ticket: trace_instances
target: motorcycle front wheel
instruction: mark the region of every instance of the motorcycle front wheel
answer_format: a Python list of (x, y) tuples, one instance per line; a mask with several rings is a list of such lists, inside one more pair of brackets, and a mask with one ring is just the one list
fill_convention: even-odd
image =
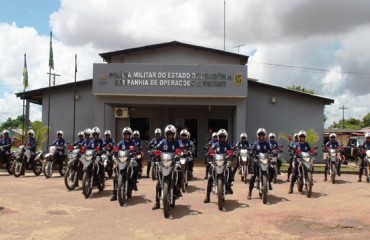
[(65, 174), (67, 167), (67, 163), (64, 159), (61, 163), (60, 165), (59, 163), (59, 168), (58, 170), (61, 177), (62, 175), (62, 178)]
[(14, 161), (12, 165), (12, 171), (14, 176), (16, 177), (20, 177), (21, 175), (22, 170), (23, 166), (22, 162), (20, 161)]
[(170, 178), (166, 177), (163, 182), (163, 203), (164, 217), (167, 218), (169, 217), (170, 213), (170, 204), (169, 197), (170, 199), (169, 192), (169, 179)]
[(83, 193), (85, 197), (85, 198), (89, 198), (90, 197), (92, 193), (91, 174), (87, 172), (84, 172), (82, 182)]
[(151, 163), (152, 167), (151, 172), (151, 177), (153, 181), (155, 181), (157, 176), (156, 177), (157, 172), (156, 168), (157, 168), (156, 164), (153, 162)]
[(222, 179), (220, 176), (217, 181), (217, 186), (218, 202), (218, 208), (219, 210), (223, 210), (223, 186)]
[(262, 181), (262, 198), (263, 204), (266, 204), (267, 200), (267, 194), (268, 186), (268, 182), (267, 175), (265, 174), (263, 174)]
[(126, 188), (127, 184), (126, 183), (127, 181), (123, 175), (124, 174), (119, 174), (118, 181), (118, 187), (117, 191), (118, 197), (118, 201), (120, 205), (120, 206), (124, 206), (126, 201)]
[(306, 180), (306, 186), (307, 186), (306, 191), (306, 195), (309, 199), (311, 197), (312, 191), (312, 185), (313, 183), (312, 174), (311, 172), (307, 172), (306, 175), (307, 175)]
[(49, 178), (52, 177), (53, 171), (53, 162), (49, 161), (46, 161), (43, 168), (43, 171), (45, 178)]
[(79, 172), (70, 168), (67, 168), (66, 172), (64, 176), (64, 182), (67, 189), (71, 191), (74, 190), (77, 184), (78, 179), (77, 174)]
[(32, 169), (35, 175), (35, 176), (39, 176), (42, 172), (42, 164), (41, 160), (37, 159), (39, 160), (34, 160), (34, 162), (33, 169)]
[(337, 165), (333, 164), (331, 166), (331, 180), (332, 184), (335, 184), (335, 179), (337, 170), (336, 172), (336, 166)]

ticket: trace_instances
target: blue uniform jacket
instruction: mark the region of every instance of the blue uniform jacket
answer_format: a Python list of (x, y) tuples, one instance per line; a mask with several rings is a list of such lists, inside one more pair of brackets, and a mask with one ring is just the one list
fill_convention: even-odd
[(4, 146), (3, 150), (4, 149), (6, 151), (10, 151), (12, 143), (12, 142), (11, 138), (7, 137), (8, 138), (3, 137), (5, 138), (1, 139), (0, 144), (0, 146)]
[(250, 145), (248, 141), (247, 140), (245, 141), (241, 141), (236, 144), (237, 149), (248, 149), (246, 148), (250, 147)]
[(269, 142), (265, 141), (261, 142), (259, 141), (255, 141), (252, 146), (253, 153), (254, 152), (257, 156), (260, 152), (263, 153), (267, 153), (271, 151), (271, 146)]
[(166, 140), (168, 139), (163, 139), (155, 148), (162, 151), (163, 152), (174, 153), (176, 149), (176, 148), (180, 148), (180, 146), (178, 140), (175, 139), (171, 141)]
[(28, 138), (26, 144), (27, 144), (29, 149), (33, 152), (37, 151), (36, 150), (37, 142), (35, 138)]
[(306, 142), (302, 143), (298, 142), (295, 142), (293, 145), (294, 148), (296, 149), (300, 149), (301, 152), (309, 152), (311, 149), (308, 143)]
[(130, 140), (128, 141), (122, 140), (118, 143), (117, 147), (118, 145), (119, 150), (129, 150), (130, 146), (134, 146), (135, 148), (135, 144), (134, 141)]
[(231, 150), (231, 146), (228, 142), (224, 142), (222, 143), (218, 142), (214, 144), (213, 148), (216, 152), (218, 154), (226, 154), (227, 150)]

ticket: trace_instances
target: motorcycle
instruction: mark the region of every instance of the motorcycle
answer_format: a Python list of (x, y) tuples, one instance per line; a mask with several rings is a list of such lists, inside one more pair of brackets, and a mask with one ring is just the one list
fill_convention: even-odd
[(137, 163), (139, 167), (138, 177), (141, 177), (142, 175), (143, 164), (142, 164), (144, 156), (144, 154), (141, 150), (141, 149), (142, 148), (138, 149), (134, 152), (133, 151), (133, 156)]
[(57, 167), (57, 168), (59, 172), (60, 176), (64, 176), (67, 164), (67, 160), (65, 156), (62, 156), (58, 153), (60, 153), (61, 149), (55, 146), (49, 146), (49, 151), (44, 157), (43, 171), (45, 178), (49, 178), (52, 177), (53, 171), (53, 166), (55, 162)]
[(83, 179), (80, 179), (83, 173), (83, 163), (80, 161), (81, 155), (85, 153), (85, 146), (78, 147), (78, 146), (72, 147), (74, 146), (69, 145), (69, 152), (67, 156), (68, 158), (67, 166), (66, 171), (64, 177), (64, 182), (67, 189), (71, 191), (75, 189), (78, 185), (78, 181)]
[(223, 210), (223, 203), (225, 199), (225, 195), (227, 194), (227, 188), (226, 184), (227, 184), (230, 177), (232, 177), (232, 173), (229, 169), (232, 164), (232, 161), (233, 151), (228, 149), (226, 154), (216, 154), (212, 148), (209, 153), (210, 159), (214, 159), (213, 160), (210, 164), (210, 174), (213, 179), (212, 194), (217, 195), (218, 201), (218, 208), (219, 210)]
[(14, 153), (10, 153), (12, 154), (8, 156), (3, 153), (4, 146), (0, 146), (0, 166), (3, 166), (11, 176), (13, 174), (12, 170), (12, 166), (14, 159)]
[(113, 168), (112, 151), (112, 146), (111, 144), (107, 144), (104, 148), (104, 151), (102, 155), (101, 156), (102, 160), (104, 163), (104, 172), (107, 172), (109, 178), (111, 178), (113, 174)]
[(340, 151), (341, 153), (342, 147), (343, 146), (338, 146), (338, 149), (329, 149), (329, 147), (322, 146), (325, 147), (324, 152), (328, 153), (327, 166), (328, 164), (327, 170), (327, 174), (330, 176), (332, 184), (335, 184), (335, 180), (336, 176), (339, 176), (338, 173), (339, 164), (341, 160)]
[(247, 178), (249, 174), (250, 158), (251, 153), (252, 155), (252, 150), (248, 149), (240, 149), (238, 155), (239, 169), (239, 173), (241, 176), (241, 181), (247, 184), (248, 180)]
[(370, 150), (362, 149), (361, 152), (364, 156), (365, 154), (364, 161), (364, 171), (363, 173), (366, 178), (366, 180), (369, 184), (370, 182)]
[(105, 184), (104, 169), (102, 169), (103, 167), (99, 162), (101, 157), (96, 155), (100, 151), (100, 147), (99, 146), (94, 149), (90, 149), (86, 150), (85, 154), (81, 157), (82, 163), (83, 161), (83, 170), (82, 187), (85, 198), (89, 198), (91, 195), (93, 186), (97, 186), (99, 191), (103, 191)]
[(181, 181), (180, 176), (179, 170), (181, 170), (181, 166), (179, 161), (177, 161), (178, 153), (180, 153), (181, 149), (176, 149), (176, 157), (175, 153), (171, 153), (161, 152), (158, 150), (154, 150), (154, 156), (159, 157), (160, 155), (160, 163), (156, 163), (159, 166), (157, 178), (160, 184), (161, 190), (159, 198), (163, 200), (164, 217), (168, 219), (170, 212), (170, 206), (172, 209), (175, 205), (175, 201), (181, 196), (180, 187), (178, 186)]
[(179, 149), (177, 153), (177, 155), (181, 158), (179, 158), (182, 176), (182, 180), (181, 187), (182, 192), (185, 192), (188, 185), (188, 181), (192, 178), (192, 174), (190, 170), (189, 169), (189, 161), (193, 161), (192, 155), (192, 154), (191, 150), (183, 149)]
[(272, 149), (270, 156), (270, 168), (272, 168), (273, 179), (273, 183), (276, 183), (277, 181), (278, 171), (277, 164), (278, 160), (280, 157), (280, 153), (282, 153), (281, 146), (276, 146), (276, 147)]
[(30, 159), (31, 155), (30, 149), (26, 146), (22, 145), (17, 148), (17, 149), (14, 155), (14, 160), (12, 166), (12, 171), (14, 176), (16, 177), (20, 177), (25, 170), (33, 170), (34, 174), (38, 177), (42, 172), (42, 162), (43, 156), (42, 151), (34, 153), (36, 154), (35, 158), (32, 162)]
[(267, 195), (269, 190), (268, 186), (269, 182), (269, 170), (268, 172), (270, 165), (270, 154), (268, 153), (260, 153), (255, 157), (254, 161), (256, 165), (257, 163), (258, 168), (258, 172), (256, 178), (257, 188), (259, 191), (259, 195), (262, 200), (263, 204), (267, 204)]
[(311, 156), (316, 156), (317, 154), (316, 150), (317, 146), (310, 150), (312, 151), (310, 152), (302, 152), (298, 149), (295, 149), (295, 157), (297, 161), (293, 161), (293, 169), (296, 169), (295, 168), (294, 164), (298, 163), (298, 175), (296, 179), (296, 182), (298, 187), (298, 191), (302, 193), (303, 195), (303, 186), (305, 189), (305, 193), (308, 198), (310, 198), (312, 193), (313, 179), (312, 177), (313, 171), (314, 166), (313, 165), (314, 158)]
[(137, 181), (133, 177), (133, 164), (134, 160), (132, 153), (136, 150), (132, 145), (129, 150), (118, 150), (117, 145), (114, 148), (115, 157), (114, 158), (116, 167), (115, 168), (115, 174), (118, 179), (118, 187), (117, 191), (118, 197), (118, 201), (121, 207), (126, 205), (126, 198), (132, 198), (132, 192), (136, 183), (133, 181)]
[(155, 150), (153, 145), (149, 145), (151, 146), (148, 146), (150, 150), (148, 151), (149, 157), (148, 161), (150, 161), (151, 171), (151, 177), (154, 182), (157, 178), (159, 170), (159, 165), (157, 164), (159, 161), (159, 155), (157, 156), (154, 154)]

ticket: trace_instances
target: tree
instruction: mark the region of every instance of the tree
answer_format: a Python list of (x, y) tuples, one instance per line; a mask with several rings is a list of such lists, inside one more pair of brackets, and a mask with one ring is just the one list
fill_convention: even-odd
[(363, 117), (363, 127), (370, 127), (370, 113), (369, 113)]
[[(307, 135), (306, 140), (306, 142), (310, 144), (310, 146), (312, 146), (318, 142), (320, 138), (319, 139), (318, 133), (313, 129), (311, 128), (306, 131)], [(289, 137), (289, 134), (284, 132), (283, 132), (279, 134), (278, 138), (284, 140), (289, 141), (288, 137)], [(300, 131), (296, 131), (297, 134)], [(290, 135), (291, 136), (293, 137), (293, 134)], [(293, 140), (294, 142), (294, 139)]]
[(314, 90), (312, 89), (307, 89), (303, 87), (297, 86), (299, 85), (295, 86), (297, 85), (294, 85), (286, 87), (291, 90), (297, 91), (309, 94), (314, 94)]
[(22, 115), (20, 116), (19, 116), (15, 119), (13, 119), (9, 117), (8, 118), (6, 121), (1, 124), (0, 129), (9, 129), (18, 128), (22, 128), (22, 125), (24, 121), (24, 117)]
[(35, 121), (31, 123), (32, 128), (35, 133), (35, 136), (34, 136), (37, 141), (37, 151), (40, 151), (43, 144), (46, 140), (46, 138), (45, 136), (47, 132), (47, 127), (43, 125), (43, 123), (39, 121)]
[[(356, 130), (360, 129), (364, 126), (362, 121), (358, 119), (354, 118), (344, 119), (344, 128), (349, 129), (354, 129)], [(343, 120), (341, 120), (337, 123), (338, 122), (333, 122), (333, 124), (329, 127), (332, 128), (343, 128)]]

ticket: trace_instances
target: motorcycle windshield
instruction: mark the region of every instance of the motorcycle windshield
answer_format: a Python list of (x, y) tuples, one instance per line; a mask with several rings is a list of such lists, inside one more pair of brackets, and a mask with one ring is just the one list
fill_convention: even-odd
[(241, 149), (240, 151), (240, 155), (243, 160), (247, 160), (246, 159), (248, 155), (248, 150), (246, 149)]

